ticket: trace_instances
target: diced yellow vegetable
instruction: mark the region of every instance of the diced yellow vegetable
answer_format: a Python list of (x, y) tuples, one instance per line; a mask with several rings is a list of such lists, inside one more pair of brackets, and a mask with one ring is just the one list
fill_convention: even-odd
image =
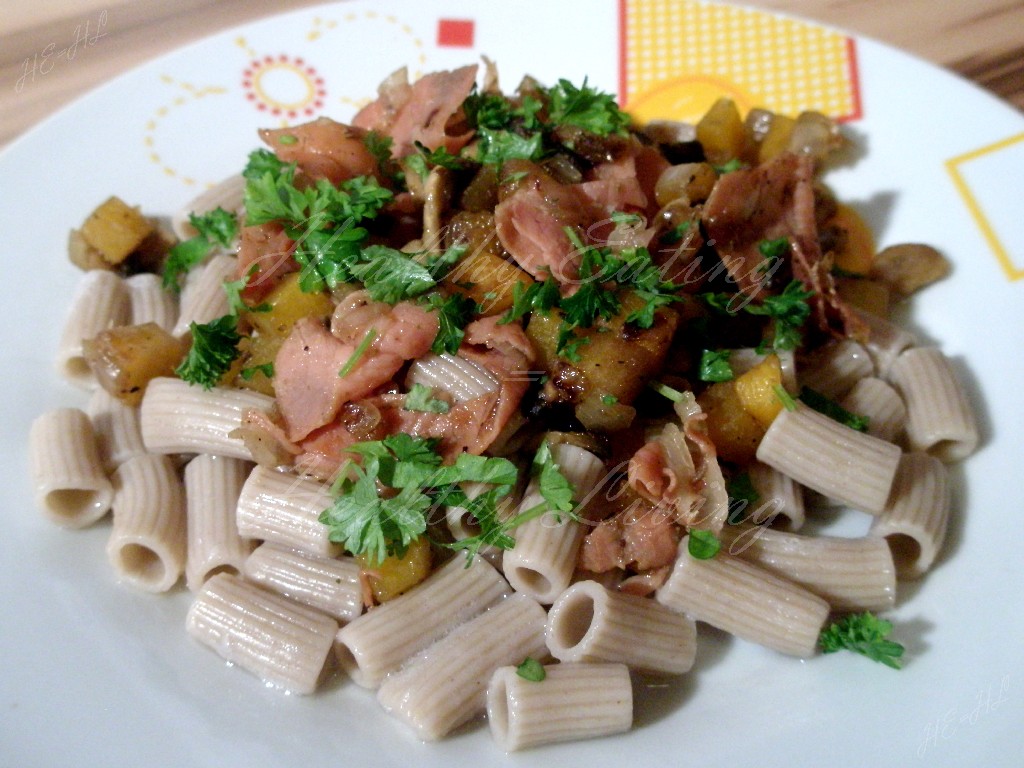
[(758, 161), (762, 163), (769, 161), (788, 149), (791, 137), (796, 121), (792, 118), (779, 114), (774, 114), (768, 131), (761, 142), (759, 148)]
[(834, 253), (834, 265), (848, 274), (867, 275), (871, 272), (872, 264), (875, 254), (875, 245), (873, 233), (868, 225), (856, 210), (847, 204), (838, 203), (835, 214), (828, 223), (846, 233), (840, 238), (839, 247)]
[(99, 251), (88, 244), (85, 240), (81, 231), (76, 229), (69, 232), (68, 245), (68, 254), (70, 262), (84, 271), (99, 269), (109, 269), (111, 265), (105, 261)]
[(780, 361), (776, 355), (772, 354), (752, 368), (739, 376), (735, 380), (736, 393), (744, 409), (757, 420), (760, 425), (767, 428), (782, 409), (782, 404), (776, 393), (776, 388), (782, 385), (782, 374)]
[(512, 307), (515, 283), (523, 283), (523, 290), (535, 282), (528, 273), (497, 255), (483, 250), (477, 250), (467, 254), (445, 278), (444, 283), (451, 289), (466, 296), (482, 306), (484, 314), (496, 314), (505, 312)]
[(559, 390), (562, 399), (576, 404), (576, 416), (588, 429), (613, 430), (627, 427), (632, 420), (632, 409), (626, 409), (646, 386), (648, 382), (661, 368), (678, 324), (678, 314), (670, 307), (657, 310), (652, 328), (644, 329), (625, 323), (625, 317), (644, 306), (644, 301), (633, 292), (624, 292), (621, 298), (621, 310), (618, 316), (599, 327), (575, 330), (576, 336), (587, 340), (578, 349), (580, 362), (570, 363), (557, 355), (557, 344), (562, 318), (559, 312), (533, 313), (526, 332), (538, 354), (538, 362), (550, 375), (552, 385)]
[(155, 230), (152, 222), (141, 214), (137, 208), (131, 207), (113, 195), (93, 211), (82, 226), (81, 233), (85, 243), (96, 250), (107, 264), (116, 265), (125, 260)]
[(305, 293), (299, 287), (299, 273), (295, 272), (286, 276), (262, 302), (269, 306), (269, 311), (256, 311), (247, 313), (246, 318), (255, 331), (264, 336), (279, 336), (283, 339), (287, 337), (296, 321), (309, 316), (328, 317), (333, 313), (334, 305), (331, 299), (326, 293), (320, 292)]
[(375, 599), (379, 604), (400, 595), (425, 579), (430, 572), (431, 564), (431, 550), (429, 541), (425, 536), (412, 540), (403, 557), (387, 556), (382, 563), (378, 563), (370, 556), (360, 555), (357, 559), (363, 571), (367, 576)]
[(708, 433), (715, 445), (719, 456), (723, 459), (741, 464), (748, 463), (754, 459), (757, 447), (764, 435), (765, 429), (744, 407), (736, 388), (735, 380), (712, 384), (697, 399), (698, 403), (707, 415)]
[(157, 377), (171, 376), (185, 354), (185, 348), (181, 342), (153, 322), (140, 325), (120, 326), (103, 331), (93, 338), (83, 341), (84, 356), (102, 387), (128, 405), (139, 405), (150, 380)]
[(696, 136), (704, 150), (707, 161), (714, 165), (722, 165), (733, 159), (741, 156), (745, 143), (745, 131), (744, 124), (735, 102), (728, 98), (719, 98), (696, 125)]

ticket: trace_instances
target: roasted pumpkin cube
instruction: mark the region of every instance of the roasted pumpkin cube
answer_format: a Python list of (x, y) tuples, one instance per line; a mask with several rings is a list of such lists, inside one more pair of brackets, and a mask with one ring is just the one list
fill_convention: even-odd
[(737, 377), (734, 382), (737, 396), (744, 409), (757, 420), (760, 425), (767, 428), (782, 409), (782, 403), (776, 393), (776, 388), (782, 386), (782, 374), (780, 360), (773, 353), (749, 370)]
[(476, 250), (467, 254), (463, 258), (444, 279), (444, 283), (452, 290), (468, 297), (481, 306), (485, 315), (498, 314), (507, 311), (513, 304), (515, 284), (521, 283), (524, 290), (535, 282), (528, 273), (501, 257), (485, 250)]
[(870, 228), (857, 211), (847, 204), (837, 203), (835, 214), (830, 218), (828, 225), (837, 228), (842, 232), (842, 236), (838, 239), (837, 248), (833, 251), (834, 265), (842, 271), (850, 274), (867, 276), (871, 271), (875, 252), (874, 236)]
[(763, 163), (770, 161), (789, 148), (790, 141), (796, 122), (793, 118), (779, 114), (773, 114), (769, 128), (759, 146), (758, 155), (758, 162)]
[(746, 464), (754, 459), (759, 444), (764, 435), (765, 427), (745, 408), (737, 390), (735, 380), (712, 384), (696, 400), (707, 415), (706, 423), (709, 435), (716, 446), (718, 454), (722, 459), (740, 464)]
[(719, 98), (696, 125), (696, 136), (704, 150), (707, 161), (714, 165), (723, 165), (733, 159), (741, 157), (746, 141), (744, 122), (734, 101), (728, 98)]
[(128, 405), (139, 405), (149, 381), (154, 378), (174, 375), (174, 370), (181, 361), (186, 351), (182, 342), (153, 322), (139, 325), (118, 326), (101, 332), (94, 337), (83, 341), (84, 357), (100, 383), (108, 392)]
[(379, 563), (370, 555), (358, 555), (357, 560), (370, 585), (374, 598), (380, 604), (397, 596), (410, 589), (422, 581), (429, 575), (431, 566), (431, 549), (429, 540), (425, 537), (419, 537), (411, 542), (402, 556), (389, 556)]
[(128, 205), (116, 196), (112, 196), (93, 211), (81, 227), (81, 235), (87, 245), (96, 250), (107, 264), (116, 265), (122, 262), (143, 243), (146, 238), (153, 233), (154, 227), (151, 221), (143, 216), (139, 210)]
[(246, 313), (246, 320), (259, 335), (280, 337), (282, 341), (290, 334), (292, 327), (297, 320), (310, 316), (329, 317), (335, 308), (330, 296), (322, 292), (303, 292), (299, 285), (300, 273), (294, 272), (283, 278), (261, 304), (270, 308), (263, 311), (253, 311)]

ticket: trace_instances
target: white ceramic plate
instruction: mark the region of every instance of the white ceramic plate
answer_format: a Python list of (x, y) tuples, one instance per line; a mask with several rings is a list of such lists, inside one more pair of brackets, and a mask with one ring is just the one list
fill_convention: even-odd
[[(48, 407), (83, 404), (85, 396), (56, 380), (52, 361), (65, 306), (78, 275), (65, 259), (65, 234), (112, 192), (152, 213), (172, 213), (204, 186), (240, 168), (261, 126), (305, 119), (306, 106), (345, 120), (383, 77), (404, 62), (415, 72), (455, 67), (486, 54), (499, 62), (506, 87), (528, 72), (549, 83), (560, 75), (617, 92), (642, 52), (620, 43), (619, 24), (640, 26), (632, 2), (574, 3), (569, 27), (553, 19), (539, 1), (487, 5), (449, 0), (443, 3), (347, 3), (299, 12), (221, 34), (135, 70), (89, 95), (23, 137), (0, 156), (2, 288), (3, 509), (0, 536), (0, 764), (12, 766), (282, 766), (507, 764), (603, 766), (633, 764), (807, 766), (1019, 764), (1024, 706), (1024, 664), (1018, 646), (1024, 635), (1021, 488), (1024, 315), (1024, 219), (1019, 212), (1024, 174), (1024, 120), (1019, 113), (940, 70), (867, 40), (846, 41), (846, 94), (856, 96), (848, 128), (867, 150), (858, 164), (828, 176), (842, 198), (857, 203), (875, 226), (880, 245), (917, 240), (938, 245), (956, 264), (953, 276), (914, 299), (908, 318), (925, 339), (942, 345), (969, 386), (985, 436), (982, 449), (954, 472), (956, 509), (949, 542), (934, 572), (923, 583), (903, 585), (892, 619), (907, 650), (907, 667), (898, 673), (848, 653), (797, 661), (703, 630), (696, 670), (681, 680), (638, 689), (637, 728), (626, 736), (502, 757), (479, 724), (438, 745), (423, 745), (383, 713), (368, 692), (338, 681), (311, 698), (283, 695), (224, 663), (184, 635), (185, 592), (157, 598), (117, 585), (102, 552), (108, 524), (83, 532), (62, 531), (44, 522), (31, 503), (25, 445), (30, 421)], [(733, 25), (718, 36), (707, 34), (703, 62), (744, 32)]]

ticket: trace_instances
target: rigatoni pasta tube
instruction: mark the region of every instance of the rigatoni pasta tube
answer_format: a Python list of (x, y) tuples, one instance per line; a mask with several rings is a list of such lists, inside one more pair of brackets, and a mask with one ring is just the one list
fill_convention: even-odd
[(129, 458), (148, 452), (142, 439), (140, 413), (138, 408), (126, 404), (100, 386), (94, 391), (87, 407), (87, 412), (93, 425), (96, 436), (98, 450), (105, 469), (110, 472)]
[(519, 676), (515, 666), (500, 667), (491, 677), (487, 691), (488, 721), (492, 735), (500, 747), (509, 752), (546, 744), (605, 736), (625, 732), (631, 727), (633, 716), (632, 685), (627, 667), (617, 663), (562, 663), (544, 667), (545, 675), (542, 681), (531, 681)]
[(189, 589), (196, 592), (210, 576), (218, 572), (241, 573), (245, 561), (255, 545), (254, 541), (239, 535), (236, 520), (236, 508), (241, 489), (250, 471), (250, 464), (240, 459), (200, 454), (187, 463), (184, 472), (188, 524), (186, 574), (186, 582)]
[(680, 543), (678, 555), (669, 578), (655, 595), (659, 602), (736, 636), (794, 656), (807, 657), (813, 655), (820, 632), (830, 612), (829, 603), (809, 591), (744, 560), (721, 551), (711, 559), (698, 559), (688, 554), (688, 535)]
[(230, 309), (227, 295), (223, 287), (225, 282), (234, 278), (237, 265), (237, 258), (219, 252), (207, 261), (202, 267), (191, 271), (186, 278), (181, 297), (179, 315), (172, 334), (180, 337), (189, 332), (191, 323), (204, 324), (227, 314)]
[(120, 466), (114, 474), (113, 524), (106, 548), (108, 558), (120, 577), (137, 588), (152, 592), (166, 591), (175, 585), (183, 572), (186, 558), (186, 503), (183, 484), (170, 457), (154, 455), (143, 455), (131, 458)]
[(316, 689), (338, 626), (334, 620), (312, 609), (226, 573), (220, 573), (208, 580), (189, 609), (186, 620), (187, 631), (194, 638), (213, 649), (224, 659), (245, 669), (267, 682), (298, 694), (310, 694)]
[(388, 673), (397, 669), (408, 659), (461, 624), (475, 617), (511, 592), (505, 580), (486, 560), (476, 557), (468, 567), (462, 557), (456, 556), (410, 591), (375, 608), (340, 629), (335, 642), (335, 653), (341, 667), (362, 687), (377, 687)]
[[(516, 591), (530, 595), (542, 603), (550, 604), (570, 583), (584, 532), (583, 525), (563, 514), (559, 520), (550, 512), (520, 525), (515, 531), (516, 546), (504, 554), (503, 569), (508, 581)], [(595, 455), (577, 446), (568, 444), (550, 445), (551, 454), (560, 471), (573, 487), (575, 505), (586, 499), (605, 472), (604, 463)], [(520, 513), (543, 503), (538, 478), (533, 478), (516, 513)]]
[(60, 408), (42, 414), (32, 422), (29, 437), (29, 460), (36, 503), (49, 520), (66, 527), (80, 528), (90, 525), (105, 515), (110, 509), (113, 497), (113, 488), (103, 465), (93, 427), (87, 415), (82, 410), (71, 408)]
[(138, 325), (153, 322), (169, 333), (173, 331), (178, 315), (178, 303), (175, 296), (163, 287), (161, 278), (155, 274), (143, 272), (126, 278), (125, 283), (129, 293), (131, 324)]
[(349, 622), (362, 614), (363, 602), (359, 564), (351, 557), (323, 557), (266, 542), (254, 550), (243, 565), (243, 573), (251, 581), (323, 612), (341, 622)]
[(900, 447), (853, 429), (799, 403), (794, 410), (784, 410), (775, 418), (758, 447), (756, 454), (758, 460), (791, 477), (803, 485), (841, 503), (872, 514), (877, 514), (885, 507), (901, 453)]
[(475, 618), (463, 624), (425, 650), (401, 669), (387, 676), (378, 691), (378, 700), (387, 711), (412, 727), (419, 737), (427, 741), (437, 740), (486, 710), (486, 686), (495, 670), (502, 666), (519, 663), (527, 657), (544, 658), (546, 651), (544, 636), (546, 615), (541, 605), (526, 595), (515, 594), (500, 601)]
[(901, 462), (887, 507), (874, 521), (869, 532), (872, 536), (884, 537), (892, 550), (898, 575), (903, 578), (920, 578), (932, 565), (945, 540), (950, 510), (949, 487), (946, 467), (940, 460), (927, 454), (917, 452), (905, 454)]
[(857, 342), (850, 339), (844, 339), (824, 345), (813, 353), (806, 369), (798, 372), (798, 379), (800, 384), (831, 398), (841, 398), (861, 379), (875, 374), (875, 365), (867, 350)]
[(801, 586), (828, 601), (834, 611), (882, 611), (894, 606), (896, 591), (896, 571), (891, 552), (881, 539), (873, 537), (844, 538), (825, 536), (807, 536), (770, 529), (760, 526), (739, 525), (725, 527), (720, 534), (723, 546), (732, 555), (736, 555)]
[[(748, 466), (747, 471), (752, 486), (758, 497), (757, 501), (742, 510), (742, 520), (752, 523), (770, 525), (795, 531), (802, 527), (806, 518), (805, 506), (802, 487), (788, 476), (769, 466), (755, 461)], [(776, 522), (779, 517), (783, 519)]]
[(892, 386), (880, 378), (867, 377), (856, 383), (840, 404), (847, 411), (865, 417), (868, 421), (867, 434), (891, 442), (896, 442), (903, 433), (907, 419), (907, 409), (901, 396)]
[(970, 455), (978, 445), (979, 435), (972, 406), (947, 357), (937, 348), (915, 348), (903, 352), (893, 363), (888, 376), (900, 392), (906, 404), (908, 413), (906, 431), (911, 450), (926, 451), (946, 462), (960, 461)]
[(341, 545), (331, 542), (329, 537), (330, 529), (319, 521), (319, 515), (332, 503), (329, 487), (316, 480), (262, 466), (256, 466), (244, 483), (237, 503), (236, 520), (239, 532), (244, 537), (269, 541), (285, 546), (329, 557), (339, 556), (342, 550)]
[(140, 409), (142, 437), (149, 452), (169, 454), (208, 454), (250, 460), (252, 455), (241, 439), (231, 434), (241, 426), (243, 416), (251, 409), (266, 410), (272, 407), (273, 398), (250, 390), (215, 388), (207, 390), (176, 378), (162, 377), (149, 381)]
[(129, 294), (122, 278), (110, 271), (99, 269), (89, 271), (81, 278), (67, 315), (58, 348), (57, 362), (59, 373), (69, 382), (83, 388), (91, 388), (97, 385), (96, 378), (84, 357), (82, 343), (83, 339), (90, 339), (102, 331), (127, 323), (130, 316)]
[(582, 581), (572, 585), (556, 599), (549, 612), (546, 634), (548, 648), (554, 657), (565, 662), (620, 662), (632, 669), (648, 673), (681, 674), (692, 668), (696, 651), (696, 628), (691, 619), (651, 599), (608, 589), (594, 581)]

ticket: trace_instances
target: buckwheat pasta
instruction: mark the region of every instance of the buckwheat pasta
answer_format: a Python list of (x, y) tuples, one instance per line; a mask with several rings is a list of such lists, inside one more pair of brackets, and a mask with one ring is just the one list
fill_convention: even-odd
[(195, 592), (213, 575), (219, 572), (240, 574), (246, 559), (255, 545), (254, 541), (239, 535), (236, 519), (236, 508), (243, 484), (250, 471), (251, 463), (228, 457), (201, 454), (194, 457), (184, 468), (184, 478), (187, 506), (188, 551), (186, 565), (186, 582), (189, 589)]
[(251, 409), (268, 409), (273, 403), (272, 397), (248, 390), (216, 388), (205, 390), (174, 378), (158, 378), (150, 381), (140, 407), (142, 436), (148, 452), (169, 454), (193, 454), (204, 453), (248, 460), (253, 457), (240, 438), (231, 435), (240, 427), (243, 416)]
[(897, 442), (904, 432), (907, 416), (907, 410), (902, 398), (896, 390), (882, 379), (874, 377), (866, 377), (857, 382), (839, 405), (852, 413), (866, 417), (868, 421), (867, 434), (889, 442)]
[(800, 530), (806, 518), (803, 489), (792, 478), (765, 464), (755, 461), (748, 466), (747, 471), (752, 485), (758, 496), (757, 501), (743, 510), (742, 518), (746, 521), (758, 524), (766, 524), (792, 531)]
[(936, 348), (919, 347), (905, 351), (893, 362), (889, 375), (892, 382), (901, 394), (906, 404), (908, 413), (906, 431), (911, 449), (927, 451), (946, 462), (961, 460), (972, 454), (979, 442), (979, 435), (972, 407), (966, 392), (946, 356)]
[(388, 676), (378, 689), (377, 698), (384, 709), (411, 727), (418, 737), (426, 741), (435, 741), (486, 710), (486, 687), (495, 670), (502, 666), (520, 663), (525, 657), (543, 658), (546, 652), (544, 634), (546, 614), (541, 605), (526, 595), (520, 593), (506, 597), (423, 651), (399, 670)]
[(542, 681), (527, 680), (518, 675), (515, 666), (503, 666), (494, 672), (487, 689), (487, 713), (492, 736), (501, 748), (510, 752), (552, 743), (606, 736), (630, 730), (633, 717), (633, 691), (627, 666), (615, 663), (563, 663), (544, 667), (545, 675)]
[(856, 382), (875, 373), (875, 366), (866, 349), (857, 342), (848, 339), (829, 344), (817, 351), (809, 362), (807, 368), (798, 372), (800, 384), (831, 398), (840, 398), (846, 395)]
[(58, 347), (57, 360), (58, 372), (69, 382), (81, 388), (92, 388), (96, 386), (96, 379), (83, 354), (82, 341), (112, 327), (126, 324), (130, 318), (130, 304), (129, 293), (122, 278), (107, 270), (91, 270), (81, 277), (75, 294), (64, 322), (63, 330)]
[(236, 518), (239, 534), (249, 538), (269, 541), (315, 554), (334, 557), (341, 553), (341, 547), (330, 541), (328, 528), (319, 522), (319, 516), (330, 503), (329, 487), (319, 481), (257, 465), (244, 483), (237, 503)]
[(187, 614), (186, 629), (192, 637), (211, 648), (227, 661), (243, 668), (265, 681), (297, 694), (310, 694), (316, 689), (329, 654), (337, 624), (334, 620), (314, 610), (227, 573), (220, 573), (208, 580), (197, 595)]
[(97, 445), (104, 468), (110, 473), (130, 457), (147, 453), (141, 434), (140, 415), (139, 409), (125, 404), (102, 388), (97, 388), (93, 393), (88, 404), (87, 411), (95, 432)]
[(490, 606), (511, 594), (511, 589), (499, 573), (482, 558), (475, 558), (469, 568), (458, 555), (410, 591), (366, 613), (340, 629), (335, 642), (335, 653), (341, 667), (360, 686), (374, 688), (379, 686), (387, 674), (401, 667), (404, 662), (463, 623), (479, 615)]
[(454, 355), (443, 354), (439, 355), (429, 355), (414, 362), (410, 367), (407, 379), (408, 386), (419, 384), (447, 392), (457, 402), (463, 402), (489, 393), (499, 388), (499, 381), (492, 372), (470, 360)]
[(653, 600), (609, 589), (593, 581), (581, 581), (572, 585), (557, 598), (549, 611), (546, 630), (547, 646), (553, 656), (562, 662), (617, 662), (642, 672), (664, 674), (682, 674), (692, 667), (696, 653), (696, 628), (691, 619)]
[[(503, 571), (515, 591), (528, 594), (544, 604), (550, 604), (570, 584), (584, 530), (582, 525), (563, 514), (560, 521), (550, 512), (527, 522), (517, 528), (515, 548), (506, 553), (503, 559)], [(579, 447), (566, 444), (556, 444), (549, 447), (553, 458), (574, 488), (574, 503), (579, 504), (591, 491), (604, 474), (604, 464), (598, 457)], [(527, 489), (518, 509), (519, 514), (544, 502), (536, 479)]]
[(169, 333), (173, 331), (177, 320), (178, 304), (174, 296), (164, 289), (161, 278), (151, 273), (140, 273), (126, 278), (124, 282), (129, 294), (130, 312), (130, 324), (137, 325), (153, 322)]
[(29, 461), (36, 504), (51, 522), (70, 528), (86, 527), (104, 516), (110, 509), (113, 497), (113, 488), (109, 480), (100, 455), (93, 427), (87, 415), (79, 409), (59, 408), (40, 415), (33, 421), (29, 435)]
[(182, 336), (188, 332), (191, 323), (204, 324), (227, 314), (230, 308), (227, 295), (224, 289), (224, 283), (234, 278), (237, 262), (236, 258), (223, 253), (217, 253), (199, 269), (189, 273), (182, 291), (178, 319), (173, 330), (173, 335)]
[(896, 592), (896, 571), (890, 549), (877, 537), (844, 538), (825, 536), (807, 536), (756, 526), (738, 525), (725, 527), (722, 532), (723, 549), (773, 573), (805, 588), (826, 600), (834, 611), (882, 611), (894, 607)]
[(325, 613), (341, 623), (352, 621), (363, 612), (363, 590), (358, 563), (351, 557), (323, 557), (269, 543), (262, 543), (245, 561), (242, 572), (251, 581)]
[(919, 578), (931, 568), (945, 540), (950, 512), (950, 495), (946, 466), (937, 458), (924, 453), (914, 452), (905, 454), (901, 460), (889, 502), (881, 514), (874, 520), (870, 530), (872, 536), (884, 537), (891, 548), (899, 578)]
[(808, 590), (724, 551), (709, 559), (698, 559), (688, 554), (686, 538), (680, 544), (680, 552), (669, 578), (656, 594), (658, 602), (741, 638), (790, 655), (808, 657), (814, 653), (819, 634), (830, 611), (829, 603)]
[(865, 343), (865, 347), (875, 363), (875, 367), (879, 376), (888, 379), (891, 365), (900, 354), (911, 347), (917, 346), (918, 340), (913, 334), (889, 321), (868, 312), (857, 311), (857, 315), (866, 325), (868, 329), (868, 338)]
[(152, 592), (167, 591), (177, 583), (184, 570), (186, 555), (186, 499), (181, 479), (174, 464), (168, 456), (142, 455), (131, 458), (119, 466), (113, 477), (115, 492), (112, 504), (113, 524), (106, 548), (108, 557), (120, 578), (137, 588)]
[(782, 410), (768, 429), (757, 450), (757, 459), (787, 475), (803, 485), (842, 503), (875, 515), (884, 508), (901, 453), (898, 446), (860, 432), (800, 404), (793, 410)]

